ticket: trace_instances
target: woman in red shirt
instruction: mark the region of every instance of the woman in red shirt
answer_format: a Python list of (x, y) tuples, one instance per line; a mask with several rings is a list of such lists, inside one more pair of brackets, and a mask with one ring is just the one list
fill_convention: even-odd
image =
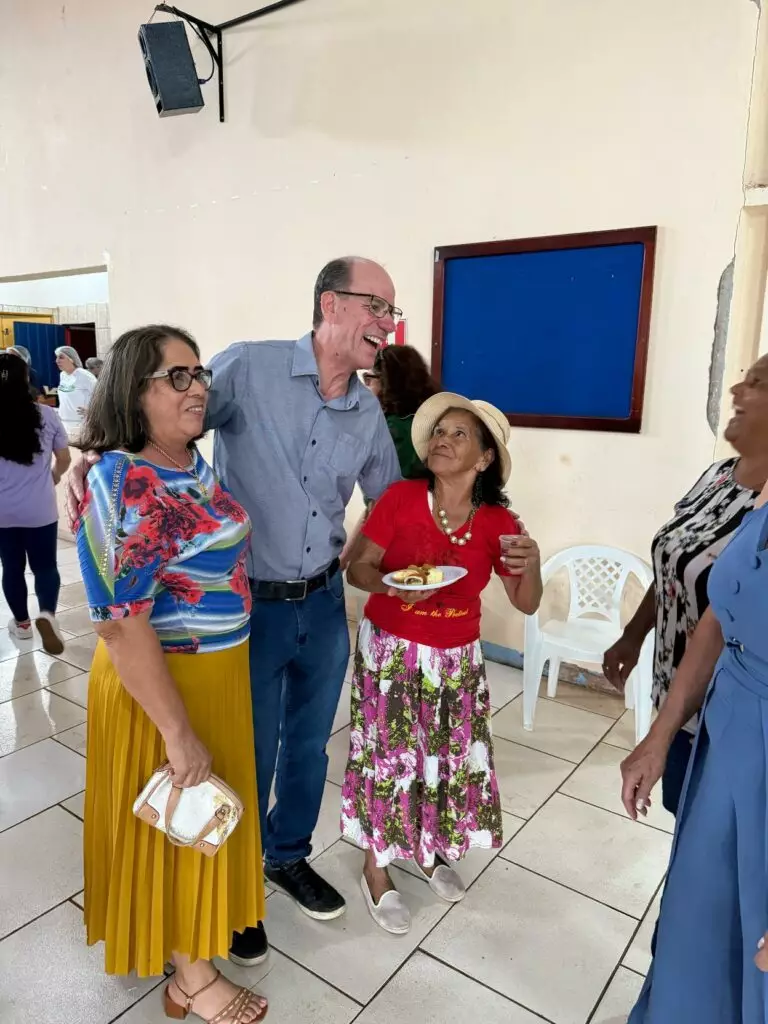
[[(349, 583), (371, 594), (359, 631), (352, 688), (352, 732), (342, 800), (342, 833), (366, 851), (362, 888), (372, 917), (386, 930), (400, 935), (410, 928), (410, 914), (386, 869), (396, 859), (414, 860), (440, 897), (454, 903), (464, 897), (464, 885), (449, 864), (462, 858), (470, 848), (501, 848), (502, 840), (501, 806), (493, 759), (490, 703), (480, 642), (481, 595), (494, 569), (501, 577), (511, 604), (527, 615), (537, 611), (542, 591), (538, 548), (510, 512), (503, 488), (510, 475), (507, 417), (490, 404), (442, 392), (426, 401), (415, 415), (412, 431), (414, 447), (429, 471), (428, 479), (403, 481), (392, 486), (378, 502), (365, 525), (348, 571)], [(465, 577), (437, 591), (401, 591), (388, 588), (381, 580), (389, 572), (424, 563), (465, 567)]]

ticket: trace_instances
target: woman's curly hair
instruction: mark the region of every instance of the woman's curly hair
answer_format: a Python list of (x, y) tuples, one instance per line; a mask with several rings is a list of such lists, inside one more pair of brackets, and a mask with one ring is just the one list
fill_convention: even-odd
[(423, 402), (437, 393), (439, 389), (432, 378), (424, 360), (417, 350), (409, 346), (390, 345), (378, 351), (372, 371), (380, 380), (380, 389), (379, 400), (385, 416), (391, 415), (401, 417), (413, 415)]

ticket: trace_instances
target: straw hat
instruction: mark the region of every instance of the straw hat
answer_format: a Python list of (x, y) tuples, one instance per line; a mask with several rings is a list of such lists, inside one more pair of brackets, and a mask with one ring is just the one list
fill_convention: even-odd
[(477, 417), (488, 429), (495, 443), (497, 455), (500, 461), (502, 483), (507, 484), (511, 471), (511, 459), (507, 446), (510, 434), (510, 427), (506, 417), (501, 411), (491, 404), (481, 400), (471, 400), (457, 394), (446, 392), (440, 392), (423, 403), (415, 414), (412, 426), (412, 440), (416, 453), (422, 461), (426, 463), (428, 446), (434, 427), (448, 410), (456, 408), (467, 410)]

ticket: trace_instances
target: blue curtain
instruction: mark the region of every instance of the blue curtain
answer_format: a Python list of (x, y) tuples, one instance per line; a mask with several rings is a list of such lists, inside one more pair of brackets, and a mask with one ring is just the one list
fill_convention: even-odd
[(64, 326), (17, 321), (14, 326), (14, 343), (27, 348), (31, 354), (32, 366), (36, 373), (39, 387), (58, 387), (59, 371), (56, 365), (54, 352), (56, 348), (65, 344), (65, 330)]

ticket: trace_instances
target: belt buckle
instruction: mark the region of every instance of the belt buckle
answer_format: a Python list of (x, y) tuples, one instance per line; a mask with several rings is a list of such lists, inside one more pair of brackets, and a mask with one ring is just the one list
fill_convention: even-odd
[(300, 601), (306, 599), (308, 592), (308, 579), (298, 579), (296, 580), (289, 580), (285, 582), (289, 586), (293, 586), (299, 584), (303, 585), (303, 593), (299, 596), (286, 598), (287, 601)]

